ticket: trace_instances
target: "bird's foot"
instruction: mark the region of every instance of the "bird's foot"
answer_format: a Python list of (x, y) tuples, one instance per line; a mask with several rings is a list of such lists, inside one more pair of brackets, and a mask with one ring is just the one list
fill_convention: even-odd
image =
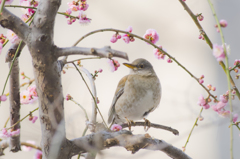
[(125, 118), (126, 119), (129, 129), (129, 131), (131, 131), (131, 127), (132, 123), (136, 124), (135, 123), (133, 120), (128, 120), (126, 116)]
[(143, 118), (145, 121), (144, 126), (144, 130), (147, 131), (149, 130), (147, 129), (149, 129), (151, 125), (150, 121), (145, 118)]

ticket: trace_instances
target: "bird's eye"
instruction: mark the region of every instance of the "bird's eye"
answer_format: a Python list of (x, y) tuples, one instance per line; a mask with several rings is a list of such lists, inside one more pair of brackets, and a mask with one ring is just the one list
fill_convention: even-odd
[(140, 64), (140, 68), (144, 68), (144, 65), (142, 64)]

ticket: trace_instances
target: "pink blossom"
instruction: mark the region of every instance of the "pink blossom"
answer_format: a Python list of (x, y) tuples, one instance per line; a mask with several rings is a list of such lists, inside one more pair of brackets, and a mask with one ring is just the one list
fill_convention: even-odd
[(66, 98), (67, 101), (72, 99), (72, 98), (69, 93), (68, 95), (67, 93)]
[(205, 81), (203, 79), (199, 79), (199, 83), (201, 84)]
[(5, 94), (0, 96), (0, 101), (6, 101), (7, 100), (7, 96)]
[(38, 150), (36, 150), (36, 152), (34, 156), (34, 159), (42, 159), (42, 151)]
[(79, 6), (79, 9), (85, 11), (87, 10), (89, 6), (86, 2), (82, 2)]
[[(165, 58), (165, 54), (160, 50), (156, 48), (153, 50), (155, 58), (160, 59), (164, 59)], [(160, 45), (157, 46), (163, 50), (163, 51), (167, 52), (167, 50), (162, 48), (162, 46)]]
[(111, 127), (111, 130), (114, 131), (118, 131), (122, 130), (122, 126), (117, 124), (113, 124)]
[(117, 38), (115, 33), (111, 38), (110, 41), (113, 43), (117, 42), (118, 39)]
[(222, 117), (229, 117), (230, 115), (230, 111), (226, 110), (222, 110), (224, 111), (218, 111), (218, 114)]
[(35, 116), (32, 118), (32, 123), (35, 123), (38, 118), (39, 117)]
[[(21, 147), (23, 151), (31, 151), (32, 149), (32, 147), (22, 145), (24, 146)], [(32, 141), (30, 140), (25, 142), (33, 145), (37, 144), (34, 142), (36, 141)]]
[[(9, 5), (14, 1), (12, 0), (6, 0), (5, 3), (5, 5)], [(3, 0), (0, 0), (0, 5), (2, 1)]]
[(28, 16), (25, 14), (24, 13), (21, 17), (21, 18), (25, 23), (28, 19)]
[(7, 32), (7, 38), (11, 41), (9, 42), (14, 43), (20, 41), (20, 39), (18, 37), (13, 31), (9, 30)]
[(69, 2), (67, 3), (69, 7), (72, 11), (76, 11), (80, 10), (79, 6), (75, 5), (77, 4), (73, 2)]
[(201, 106), (205, 109), (209, 109), (210, 107), (210, 106), (206, 101), (203, 96), (204, 95), (201, 95), (198, 100), (197, 104), (200, 106)]
[(187, 0), (182, 0), (184, 2)]
[(219, 21), (219, 22), (222, 28), (223, 26), (223, 28), (227, 27), (228, 24), (226, 20), (223, 19)]
[(131, 33), (133, 29), (132, 26), (129, 26), (126, 30), (126, 31)]
[(20, 95), (20, 100), (21, 104), (27, 104), (31, 103), (32, 98), (29, 92), (30, 91), (25, 90), (21, 92)]
[(101, 69), (99, 69), (98, 72), (102, 73), (103, 70)]
[[(27, 16), (31, 16), (35, 11), (33, 9), (29, 8), (22, 8), (20, 9), (24, 12), (22, 13), (29, 15)], [(31, 7), (31, 2), (29, 1), (20, 1), (20, 5), (22, 6)]]
[(216, 91), (216, 87), (212, 87), (211, 89), (212, 91)]
[(225, 55), (224, 52), (223, 47), (216, 44), (214, 44), (213, 47), (213, 54), (217, 60), (218, 61), (223, 61), (225, 59)]
[(171, 58), (168, 58), (167, 61), (168, 63), (172, 63), (172, 62)]
[(129, 35), (125, 34), (122, 36), (122, 37), (126, 44), (127, 42), (127, 45), (130, 41)]
[(36, 97), (38, 97), (36, 87), (34, 84), (33, 86), (29, 86), (27, 90), (28, 90), (30, 95)]
[[(72, 11), (70, 8), (68, 8), (65, 13), (65, 14), (70, 15), (71, 15)], [(67, 18), (70, 16), (65, 16)]]
[(234, 62), (234, 64), (235, 66), (239, 64), (240, 63), (240, 59), (236, 59)]
[(202, 21), (204, 18), (205, 17), (201, 14), (197, 16), (197, 19), (200, 21)]
[(233, 119), (233, 123), (237, 122), (238, 116), (238, 114), (234, 114), (233, 117), (232, 121)]
[(226, 103), (228, 102), (228, 99), (226, 95), (220, 95), (219, 99), (220, 99), (221, 102)]
[(91, 22), (91, 19), (87, 18), (86, 14), (81, 10), (80, 9), (79, 16), (79, 23), (82, 24), (86, 24)]
[(118, 34), (117, 37), (117, 39), (121, 39), (121, 35)]
[(8, 132), (6, 128), (3, 128), (1, 132), (0, 130), (0, 139), (6, 139), (10, 137), (11, 136), (9, 132)]
[(220, 101), (221, 102), (218, 102), (216, 106), (218, 110), (220, 110), (224, 108), (227, 104), (228, 103), (224, 103)]
[(0, 55), (2, 51), (2, 48), (3, 44), (1, 42), (0, 45)]
[(10, 132), (10, 136), (15, 137), (20, 135), (20, 129), (17, 129), (17, 130)]
[(109, 62), (110, 69), (112, 72), (117, 71), (118, 67), (120, 67), (120, 65), (118, 61), (114, 59), (110, 59), (112, 60), (108, 59), (108, 64)]
[(157, 32), (155, 31), (157, 30), (152, 29), (148, 29), (144, 35), (143, 38), (144, 38), (150, 41), (154, 44), (159, 40), (159, 36)]

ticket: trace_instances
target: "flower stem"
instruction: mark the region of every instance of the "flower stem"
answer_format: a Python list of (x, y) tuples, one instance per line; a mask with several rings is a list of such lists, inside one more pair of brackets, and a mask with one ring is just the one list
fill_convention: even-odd
[(196, 125), (197, 127), (197, 122), (199, 118), (200, 117), (203, 110), (203, 109), (202, 107), (198, 116), (195, 121), (195, 122), (190, 132), (186, 142), (184, 146), (184, 152), (186, 149), (186, 147), (188, 143), (192, 133), (195, 127)]
[(228, 56), (227, 54), (225, 42), (222, 30), (217, 16), (214, 8), (212, 2), (211, 4), (211, 0), (208, 0), (208, 2), (212, 11), (218, 26), (219, 30), (220, 30), (220, 34), (224, 50), (225, 58), (226, 67), (225, 71), (226, 70), (228, 86), (229, 96), (230, 113), (230, 158), (233, 159), (233, 130), (232, 121), (233, 123), (232, 118), (233, 118), (232, 115), (233, 110), (232, 105), (231, 90), (230, 73), (229, 69), (228, 69), (229, 67)]

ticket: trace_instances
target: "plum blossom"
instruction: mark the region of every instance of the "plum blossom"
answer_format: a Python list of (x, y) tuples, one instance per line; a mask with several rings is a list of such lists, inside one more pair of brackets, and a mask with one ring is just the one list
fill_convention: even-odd
[(25, 90), (21, 92), (20, 95), (20, 100), (21, 104), (28, 104), (32, 102), (31, 99), (32, 101), (31, 93), (30, 95), (29, 91)]
[(236, 123), (238, 118), (238, 114), (234, 114), (233, 117), (232, 121), (233, 119), (233, 123)]
[(36, 152), (34, 156), (34, 159), (42, 159), (42, 151), (38, 150), (36, 150)]
[(79, 9), (85, 11), (87, 10), (89, 6), (86, 2), (86, 1), (82, 2), (81, 2), (79, 6)]
[[(65, 13), (65, 14), (70, 15), (71, 15), (72, 11), (70, 8), (68, 8)], [(70, 16), (65, 16), (67, 18)]]
[[(5, 3), (5, 5), (9, 5), (14, 1), (12, 0), (6, 0)], [(2, 1), (3, 0), (0, 0), (0, 5)]]
[(228, 24), (226, 20), (223, 19), (219, 21), (219, 22), (222, 28), (223, 26), (223, 28), (227, 27)]
[[(24, 146), (21, 147), (23, 151), (31, 151), (32, 149), (32, 147), (22, 145)], [(36, 142), (31, 140), (29, 140), (25, 142), (33, 145), (37, 144), (36, 143)]]
[[(124, 42), (128, 44), (130, 42), (134, 42), (135, 41), (134, 37), (129, 35), (130, 34), (123, 34), (122, 39), (123, 37)], [(132, 30), (132, 26), (130, 26), (125, 30), (130, 33), (131, 33), (133, 29)]]
[(31, 116), (30, 114), (29, 121), (32, 121), (32, 123), (35, 123), (38, 118), (37, 116)]
[(167, 61), (168, 63), (172, 63), (172, 59), (170, 58), (168, 58)]
[(204, 17), (202, 14), (198, 14), (197, 17), (198, 20), (201, 21), (205, 18)]
[(36, 87), (34, 84), (33, 86), (29, 86), (27, 90), (28, 90), (31, 96), (38, 97)]
[(99, 73), (103, 73), (101, 72), (104, 70), (100, 69), (98, 71)]
[(86, 24), (91, 22), (91, 19), (87, 18), (86, 14), (81, 10), (80, 9), (79, 16), (79, 23), (82, 24)]
[(230, 111), (226, 110), (222, 110), (224, 111), (219, 111), (218, 114), (222, 117), (229, 117), (230, 115)]
[(69, 2), (67, 3), (69, 7), (72, 11), (76, 11), (80, 10), (79, 6), (78, 5), (74, 0), (73, 2)]
[(205, 109), (209, 109), (210, 107), (210, 106), (204, 98), (203, 95), (201, 95), (198, 100), (197, 104), (200, 106), (201, 106)]
[(113, 124), (111, 127), (111, 130), (114, 131), (118, 131), (122, 130), (122, 126), (117, 124)]
[(66, 98), (67, 101), (72, 99), (72, 98), (69, 93), (68, 95), (67, 93)]
[[(31, 8), (21, 8), (21, 9), (25, 15), (26, 14), (28, 16), (34, 15), (33, 14), (35, 11)], [(26, 0), (22, 0), (21, 2), (20, 0), (20, 5), (22, 6), (31, 7), (32, 5), (30, 1)]]
[(228, 102), (228, 97), (225, 95), (220, 95), (219, 99), (220, 99), (221, 102), (226, 103)]
[[(160, 50), (156, 48), (153, 50), (155, 58), (160, 59), (164, 59), (165, 58), (165, 54)], [(167, 50), (161, 47), (163, 46), (159, 45), (157, 46), (163, 50), (163, 51), (167, 52)]]
[(144, 38), (150, 41), (154, 44), (159, 40), (159, 36), (157, 32), (155, 31), (157, 30), (152, 29), (148, 29), (144, 35), (143, 38)]
[(7, 100), (7, 96), (5, 94), (0, 96), (0, 101), (6, 101)]
[(114, 59), (108, 59), (108, 64), (109, 62), (110, 69), (112, 72), (117, 71), (118, 67), (120, 67), (120, 65), (118, 61)]
[(20, 129), (18, 129), (14, 131), (8, 132), (6, 128), (3, 128), (1, 132), (0, 130), (0, 139), (6, 139), (10, 137), (12, 137), (19, 136), (20, 132)]
[(18, 37), (13, 31), (9, 30), (7, 32), (7, 38), (11, 41), (9, 42), (14, 43), (20, 41), (20, 39)]
[(224, 51), (222, 46), (215, 44), (213, 46), (213, 54), (217, 60), (218, 61), (222, 61), (226, 58), (225, 57)]

